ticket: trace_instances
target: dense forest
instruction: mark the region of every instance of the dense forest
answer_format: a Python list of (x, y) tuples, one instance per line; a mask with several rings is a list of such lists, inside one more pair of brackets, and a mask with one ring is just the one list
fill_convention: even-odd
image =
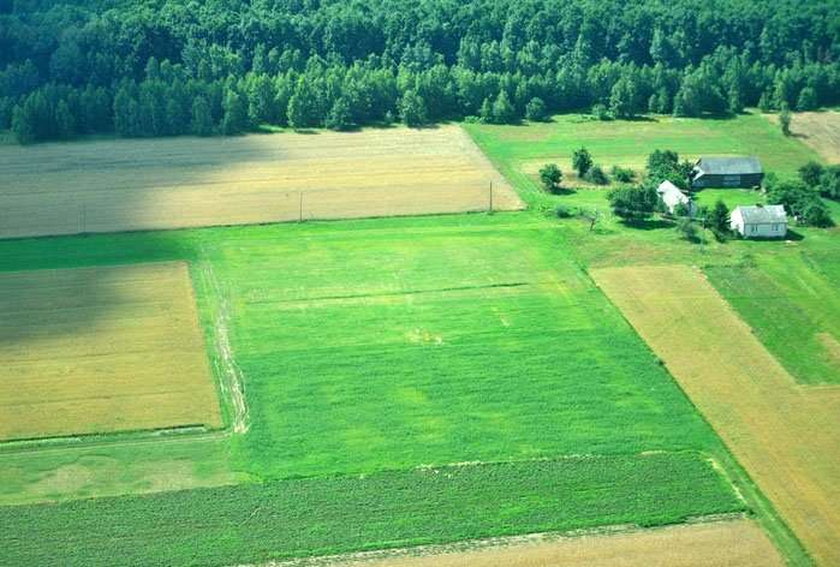
[(646, 111), (687, 116), (738, 113), (745, 107), (807, 109), (840, 103), (840, 0), (303, 0), (74, 0), (0, 0), (0, 128), (10, 128), (21, 143), (111, 131), (122, 136), (143, 136), (237, 134), (262, 125), (341, 128), (400, 120), (412, 126), (447, 119), (468, 119), (504, 123), (575, 109), (591, 109), (602, 118), (632, 116)]

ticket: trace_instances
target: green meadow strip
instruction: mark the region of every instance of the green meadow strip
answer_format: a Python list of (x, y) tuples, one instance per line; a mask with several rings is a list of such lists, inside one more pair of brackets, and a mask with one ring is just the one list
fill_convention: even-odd
[(651, 526), (678, 523), (697, 516), (742, 512), (745, 506), (701, 454), (685, 452), (591, 457), (584, 456), (553, 460), (441, 467), (379, 473), (371, 475), (289, 480), (264, 484), (194, 490), (169, 493), (0, 508), (0, 547), (5, 565), (219, 565), (456, 541), (497, 536), (579, 529), (621, 524)]

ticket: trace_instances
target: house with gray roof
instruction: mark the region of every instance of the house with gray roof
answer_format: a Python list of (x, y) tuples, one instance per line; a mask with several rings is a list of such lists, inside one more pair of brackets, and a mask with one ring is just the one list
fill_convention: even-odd
[(692, 188), (725, 187), (733, 187), (750, 188), (760, 185), (764, 176), (763, 170), (759, 158), (752, 156), (740, 156), (738, 157), (702, 157), (697, 161), (693, 170)]
[(746, 238), (781, 238), (786, 236), (787, 230), (787, 215), (782, 205), (757, 205), (753, 206), (737, 206), (730, 215), (730, 223), (732, 230), (737, 232)]

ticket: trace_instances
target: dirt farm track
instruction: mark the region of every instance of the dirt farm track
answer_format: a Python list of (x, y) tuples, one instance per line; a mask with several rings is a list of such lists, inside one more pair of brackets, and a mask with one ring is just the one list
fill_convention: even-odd
[(524, 205), (462, 129), (454, 125), (420, 130), (397, 128), (347, 133), (277, 134), (218, 139), (182, 138), (148, 140), (108, 140), (79, 143), (0, 148), (0, 238), (259, 223), (313, 219), (349, 218), (481, 211), (518, 209)]

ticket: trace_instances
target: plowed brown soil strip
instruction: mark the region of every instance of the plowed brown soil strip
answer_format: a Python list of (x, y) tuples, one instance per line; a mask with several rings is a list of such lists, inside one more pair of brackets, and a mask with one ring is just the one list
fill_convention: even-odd
[(158, 229), (286, 221), (482, 211), (492, 206), (496, 210), (519, 209), (524, 205), (462, 129), (453, 125), (431, 129), (415, 130), (400, 128), (342, 133), (252, 135), (238, 138), (129, 140), (117, 140), (25, 147), (5, 146), (0, 151), (0, 238), (74, 233)]
[(192, 289), (186, 265), (179, 263), (0, 273), (0, 440), (196, 425), (221, 426), (220, 411), (196, 311)]
[(686, 566), (772, 567), (784, 565), (778, 553), (762, 531), (750, 520), (733, 521), (679, 526), (623, 533), (556, 538), (537, 537), (526, 541), (518, 537), (506, 545), (494, 545), (484, 548), (458, 552), (429, 549), (419, 550), (420, 556), (398, 555), (372, 560), (363, 559), (309, 562), (300, 565), (326, 565), (337, 567), (555, 567), (563, 566), (622, 567), (660, 566), (675, 567)]
[(810, 389), (797, 384), (698, 270), (685, 266), (643, 266), (592, 270), (592, 276), (666, 365), (692, 400), (711, 423), (762, 490), (770, 499), (811, 554), (823, 565), (840, 565), (840, 420), (840, 387)]

